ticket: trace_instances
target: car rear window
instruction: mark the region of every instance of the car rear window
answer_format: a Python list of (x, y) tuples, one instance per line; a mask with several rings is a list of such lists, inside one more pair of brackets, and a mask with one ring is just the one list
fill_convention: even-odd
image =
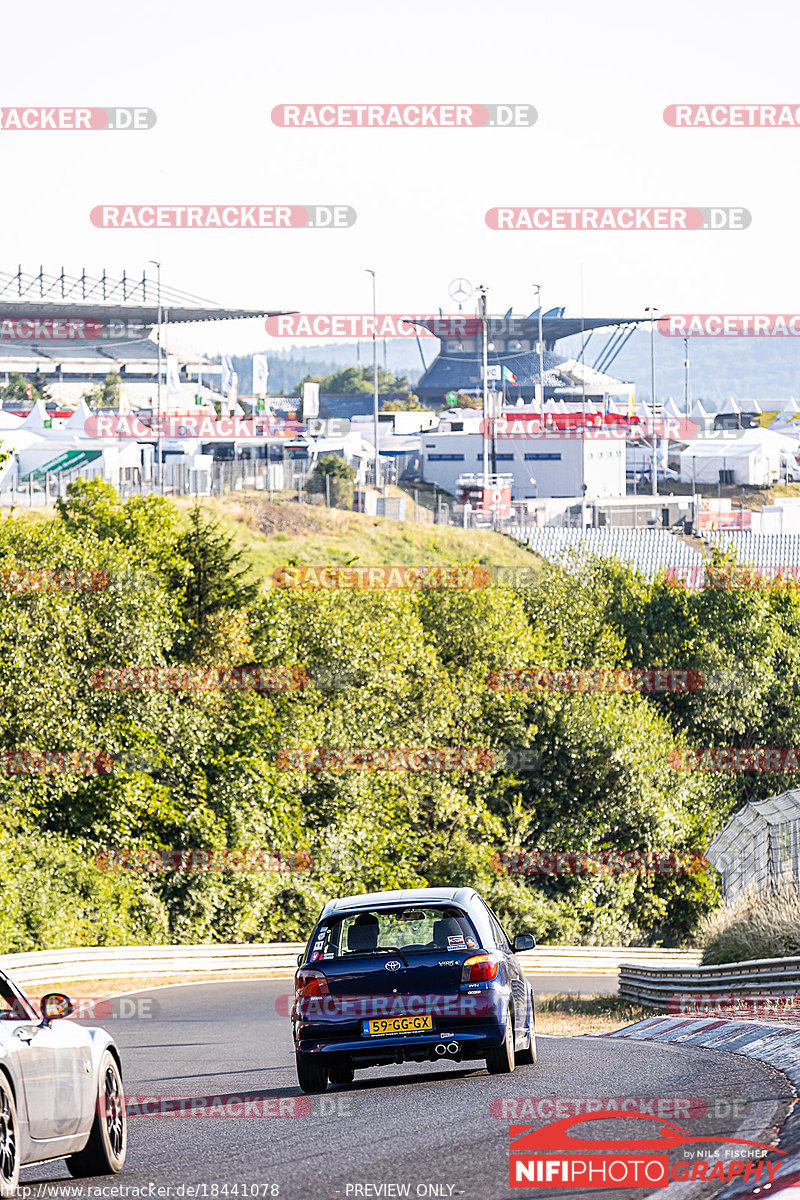
[(397, 951), (420, 953), (479, 949), (480, 943), (472, 923), (462, 910), (451, 907), (420, 905), (405, 905), (370, 909), (340, 914), (318, 926), (310, 945), (309, 961)]

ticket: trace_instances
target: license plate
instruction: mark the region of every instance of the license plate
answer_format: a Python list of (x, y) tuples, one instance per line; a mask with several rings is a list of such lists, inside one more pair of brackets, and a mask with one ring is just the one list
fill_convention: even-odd
[(362, 1027), (364, 1036), (387, 1036), (399, 1034), (418, 1033), (433, 1030), (433, 1016), (404, 1016), (402, 1017), (384, 1018), (365, 1020)]

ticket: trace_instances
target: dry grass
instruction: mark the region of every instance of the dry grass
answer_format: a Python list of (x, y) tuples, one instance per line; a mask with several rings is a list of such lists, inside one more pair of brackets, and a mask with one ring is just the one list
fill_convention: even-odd
[(566, 993), (539, 997), (536, 1001), (536, 1031), (542, 1035), (573, 1036), (609, 1033), (652, 1015), (652, 1011), (614, 995), (591, 995)]
[[(276, 569), (290, 562), (306, 566), (344, 565), (354, 563), (360, 566), (478, 564), (489, 566), (538, 568), (540, 560), (508, 537), (491, 531), (470, 531), (451, 526), (432, 525), (426, 512), (426, 523), (414, 523), (412, 511), (410, 520), (401, 522), (343, 510), (289, 502), (275, 503), (254, 494), (248, 499), (238, 496), (201, 500), (202, 508), (215, 512), (225, 530), (232, 534), (262, 580), (269, 578)], [(187, 515), (192, 502), (178, 498), (176, 505)]]
[(786, 884), (772, 891), (747, 894), (734, 904), (722, 907), (708, 917), (699, 930), (698, 939), (704, 946), (702, 961), (704, 965), (710, 965), (759, 959), (800, 956), (800, 888), (795, 884)]

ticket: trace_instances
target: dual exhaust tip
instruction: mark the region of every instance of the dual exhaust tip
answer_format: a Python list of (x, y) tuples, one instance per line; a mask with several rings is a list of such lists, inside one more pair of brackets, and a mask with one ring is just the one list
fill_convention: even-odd
[(448, 1044), (440, 1043), (435, 1046), (435, 1053), (440, 1056), (447, 1054), (456, 1055), (459, 1051), (460, 1047), (458, 1041), (450, 1041)]

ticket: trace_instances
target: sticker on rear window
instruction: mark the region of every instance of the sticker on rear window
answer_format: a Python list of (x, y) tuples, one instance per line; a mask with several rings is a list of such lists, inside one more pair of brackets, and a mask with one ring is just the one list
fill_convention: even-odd
[(448, 950), (462, 949), (466, 949), (466, 943), (463, 935), (453, 935), (448, 937)]

